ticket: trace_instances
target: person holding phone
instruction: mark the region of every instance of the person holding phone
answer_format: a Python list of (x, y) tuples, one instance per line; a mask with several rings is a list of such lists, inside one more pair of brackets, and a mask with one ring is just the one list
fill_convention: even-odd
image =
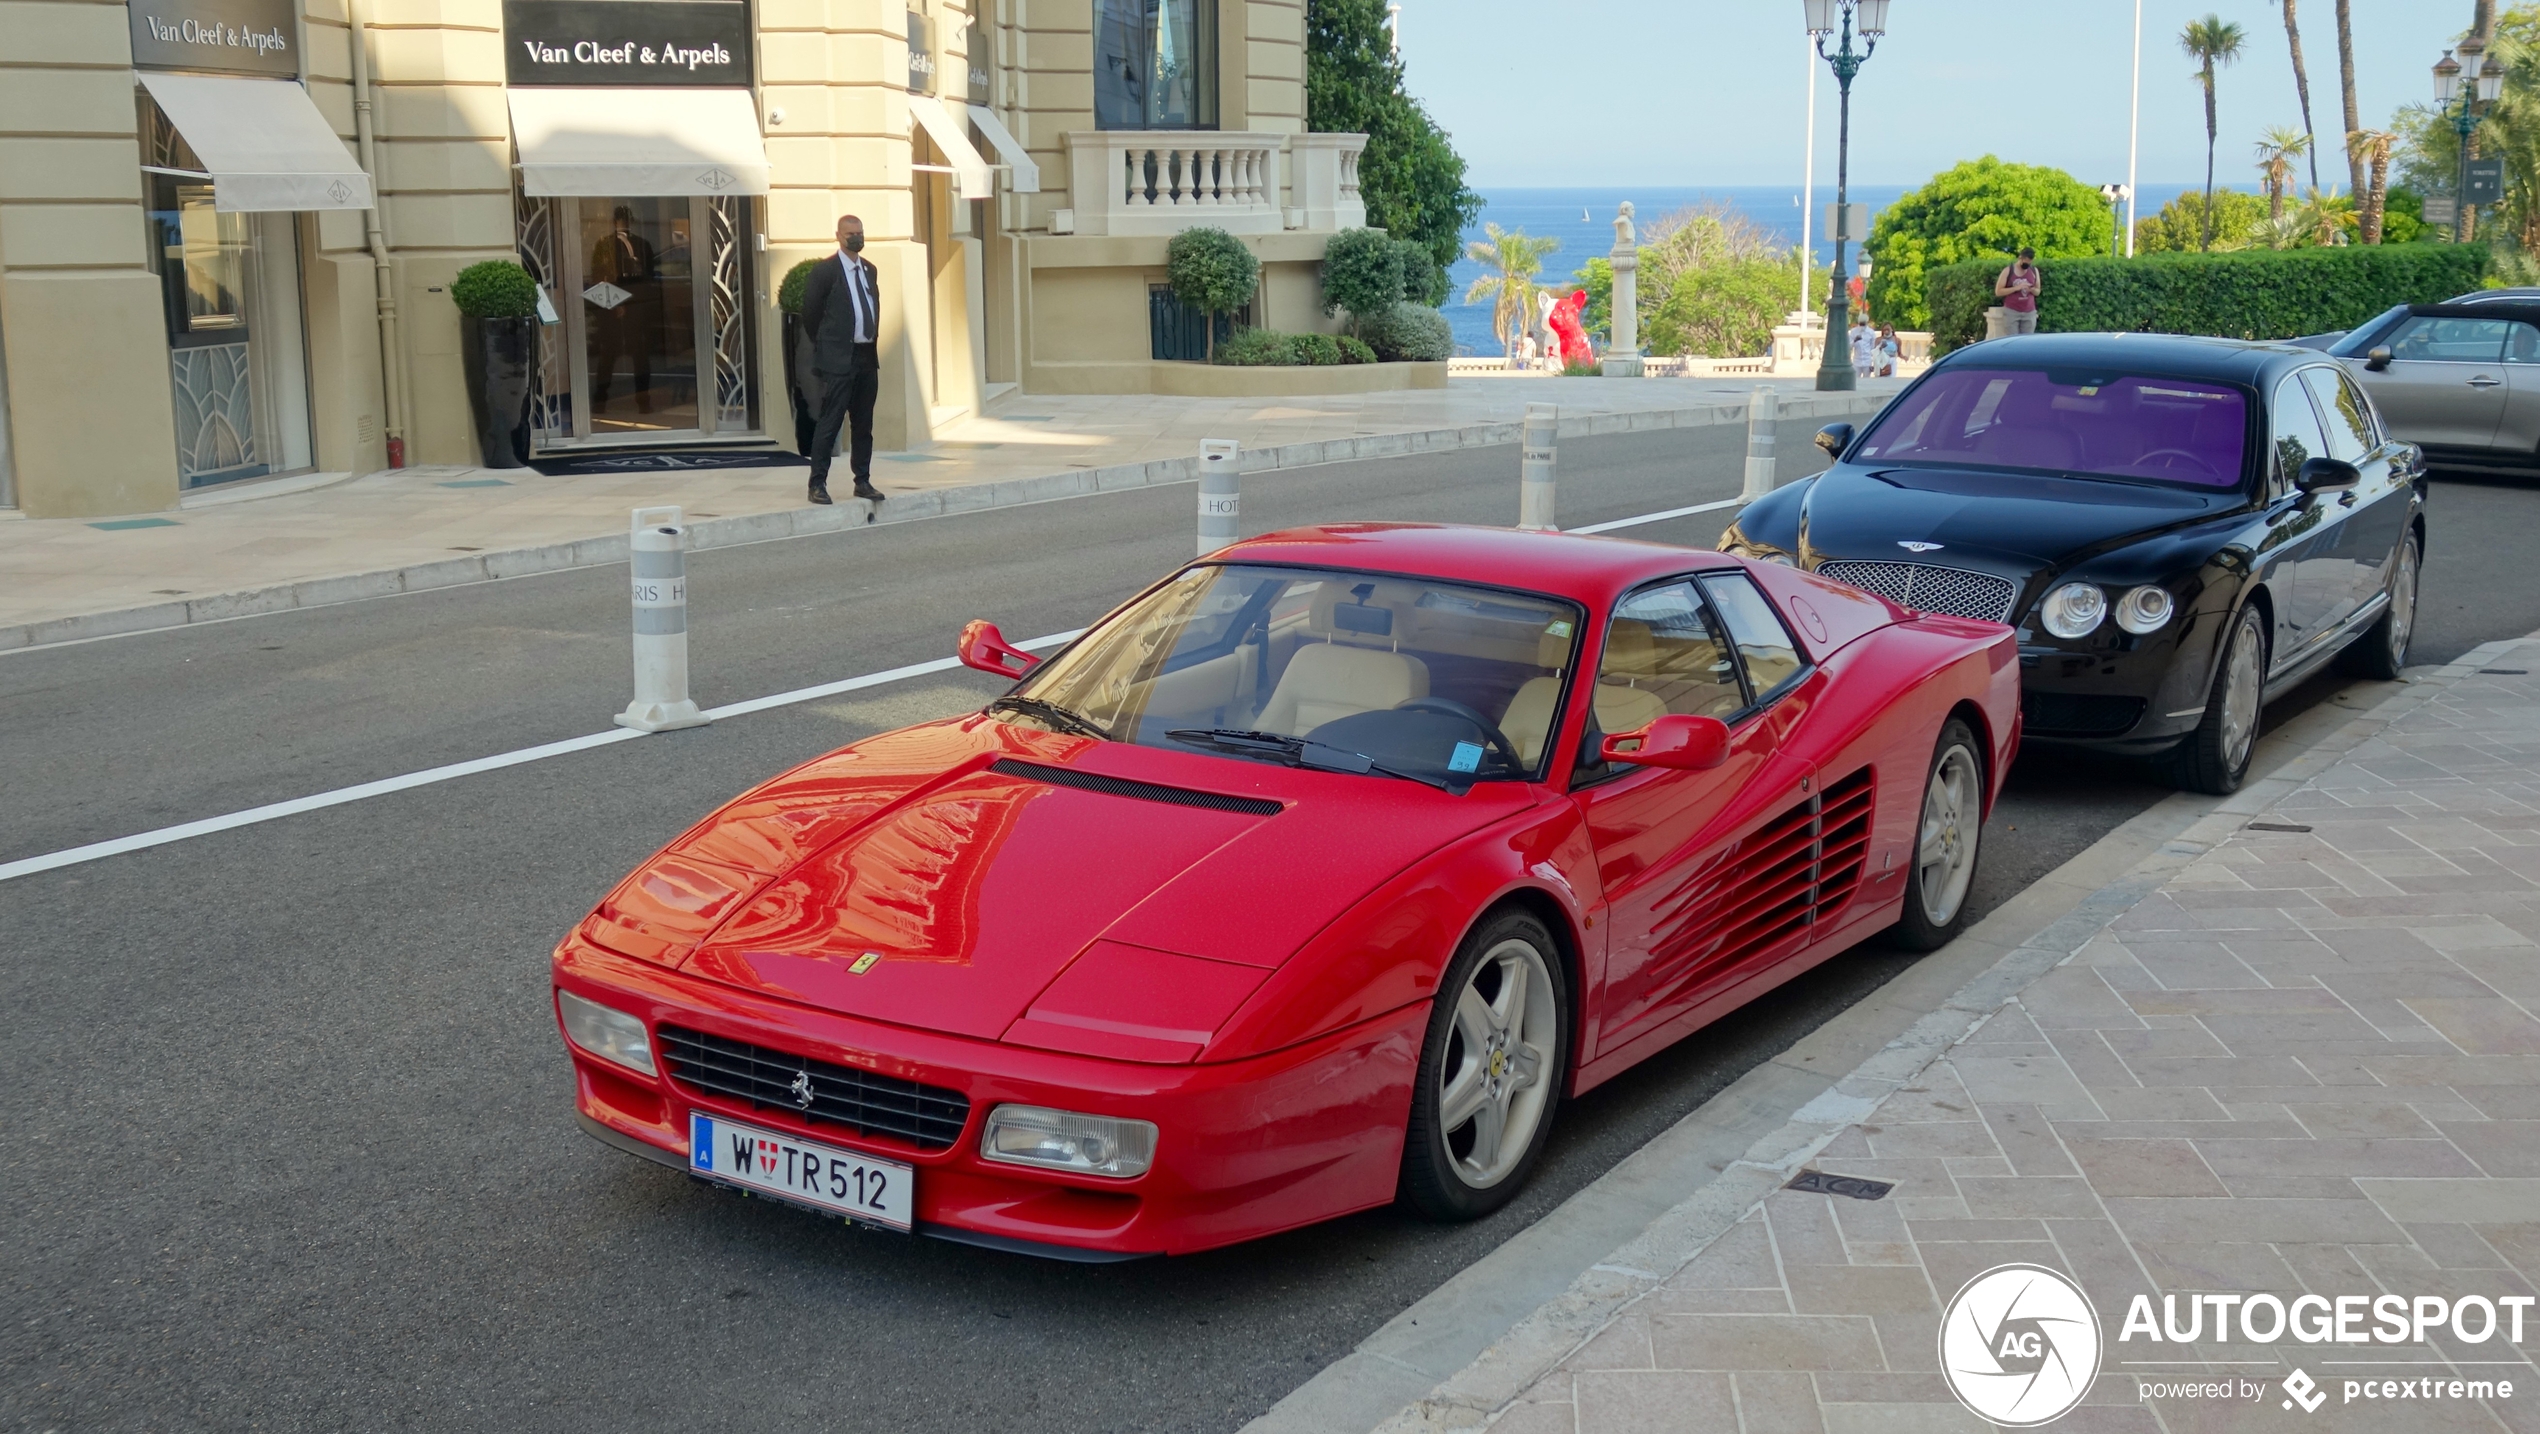
[(2042, 287), (2042, 276), (2034, 261), (2034, 248), (2021, 247), (2013, 265), (2006, 267), (1997, 277), (1995, 291), (2009, 317), (2011, 334), (2029, 334), (2037, 331), (2037, 300)]

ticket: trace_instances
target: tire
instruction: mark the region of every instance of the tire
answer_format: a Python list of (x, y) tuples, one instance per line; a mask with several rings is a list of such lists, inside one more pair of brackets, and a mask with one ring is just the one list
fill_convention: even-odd
[(1968, 921), (1968, 897), (1978, 859), (1986, 789), (1982, 748), (1966, 722), (1953, 718), (1942, 728), (1927, 775), (1914, 849), (1909, 861), (1902, 915), (1887, 935), (1890, 944), (1916, 952), (1934, 951), (1954, 938)]
[(2405, 535), (2391, 559), (2392, 572), (2388, 588), (2389, 604), (2379, 621), (2338, 656), (2339, 665), (2347, 674), (2372, 680), (2397, 681), (2403, 676), (2412, 635), (2421, 569), (2420, 537), (2412, 527)]
[(1485, 919), (1464, 941), (1440, 985), (1418, 1065), (1398, 1189), (1401, 1200), (1428, 1219), (1445, 1222), (1476, 1220), (1506, 1205), (1524, 1184), (1552, 1129), (1568, 1067), (1572, 1004), (1559, 951), (1541, 920), (1521, 910), (1504, 910)]
[(2242, 785), (2251, 763), (2262, 714), (2267, 638), (2259, 607), (2245, 602), (2231, 626), (2222, 661), (2218, 663), (2199, 724), (2172, 757), (2174, 781), (2183, 788), (2212, 795), (2229, 795)]

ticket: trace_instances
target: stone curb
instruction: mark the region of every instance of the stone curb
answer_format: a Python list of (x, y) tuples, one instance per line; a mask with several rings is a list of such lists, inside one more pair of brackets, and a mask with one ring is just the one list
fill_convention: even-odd
[[(316, 578), (171, 602), (0, 627), (0, 652), (267, 614), (626, 561), (627, 537), (622, 532), (535, 547), (484, 553), (379, 571)], [(1196, 482), (1199, 458), (1192, 456), (928, 490), (892, 498), (869, 520), (859, 502), (701, 520), (690, 526), (690, 551), (738, 546), (1170, 484)], [(1334, 463), (1515, 444), (1521, 425), (1514, 421), (1435, 430), (1357, 436), (1245, 451), (1241, 471), (1255, 473)], [(1746, 402), (1636, 412), (1587, 414), (1562, 420), (1558, 435), (1571, 439), (1745, 422)], [(1876, 411), (1887, 395), (1810, 394), (1781, 399), (1782, 418), (1834, 418)]]
[(2223, 800), (2148, 857), (2010, 952), (1748, 1149), (1745, 1155), (1524, 1319), (1471, 1364), (1375, 1427), (1373, 1434), (1455, 1434), (1483, 1429), (1515, 1399), (1756, 1209), (1823, 1148), (2017, 997), (2028, 984), (2068, 960), (2126, 911), (2254, 817), (2270, 810), (2359, 746), (2438, 696), (2454, 682), (2539, 635), (2482, 644), (2451, 663), (2418, 676), (2243, 790)]

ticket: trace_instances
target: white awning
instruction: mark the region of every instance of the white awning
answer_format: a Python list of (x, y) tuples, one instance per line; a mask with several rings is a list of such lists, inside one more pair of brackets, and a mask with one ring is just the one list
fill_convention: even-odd
[(769, 187), (769, 167), (751, 92), (737, 88), (514, 88), (507, 91), (524, 192), (528, 196), (639, 196), (765, 194)]
[(912, 93), (908, 98), (911, 113), (948, 158), (955, 177), (957, 197), (965, 199), (987, 199), (993, 197), (993, 184), (990, 166), (971, 144), (961, 125), (937, 98)]
[(373, 203), (372, 182), (298, 82), (144, 71), (138, 77), (213, 178), (215, 210), (226, 212), (253, 212), (369, 209)]
[(1037, 164), (1022, 145), (990, 108), (974, 104), (968, 107), (969, 116), (1011, 168), (1011, 190), (1016, 193), (1039, 193), (1040, 177)]

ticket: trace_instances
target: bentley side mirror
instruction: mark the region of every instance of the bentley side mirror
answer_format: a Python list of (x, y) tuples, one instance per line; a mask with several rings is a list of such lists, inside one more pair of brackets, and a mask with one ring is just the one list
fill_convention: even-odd
[(2351, 488), (2361, 483), (2361, 472), (2351, 463), (2328, 457), (2314, 457), (2305, 460), (2296, 474), (2295, 487), (2304, 493)]
[(1725, 723), (1714, 717), (1670, 714), (1656, 718), (1638, 731), (1605, 737), (1599, 752), (1606, 761), (1686, 771), (1715, 769), (1727, 760), (1730, 736)]
[(1814, 443), (1832, 459), (1838, 459), (1851, 442), (1854, 434), (1853, 426), (1847, 423), (1838, 422), (1827, 425), (1819, 430), (1814, 437)]
[(1009, 679), (1018, 679), (1038, 665), (1041, 659), (1010, 644), (1005, 640), (997, 626), (985, 620), (973, 620), (962, 630), (957, 649), (960, 662), (965, 666)]
[(2387, 369), (2395, 357), (2388, 346), (2376, 346), (2368, 351), (2365, 357), (2365, 367), (2368, 371), (2379, 372)]

